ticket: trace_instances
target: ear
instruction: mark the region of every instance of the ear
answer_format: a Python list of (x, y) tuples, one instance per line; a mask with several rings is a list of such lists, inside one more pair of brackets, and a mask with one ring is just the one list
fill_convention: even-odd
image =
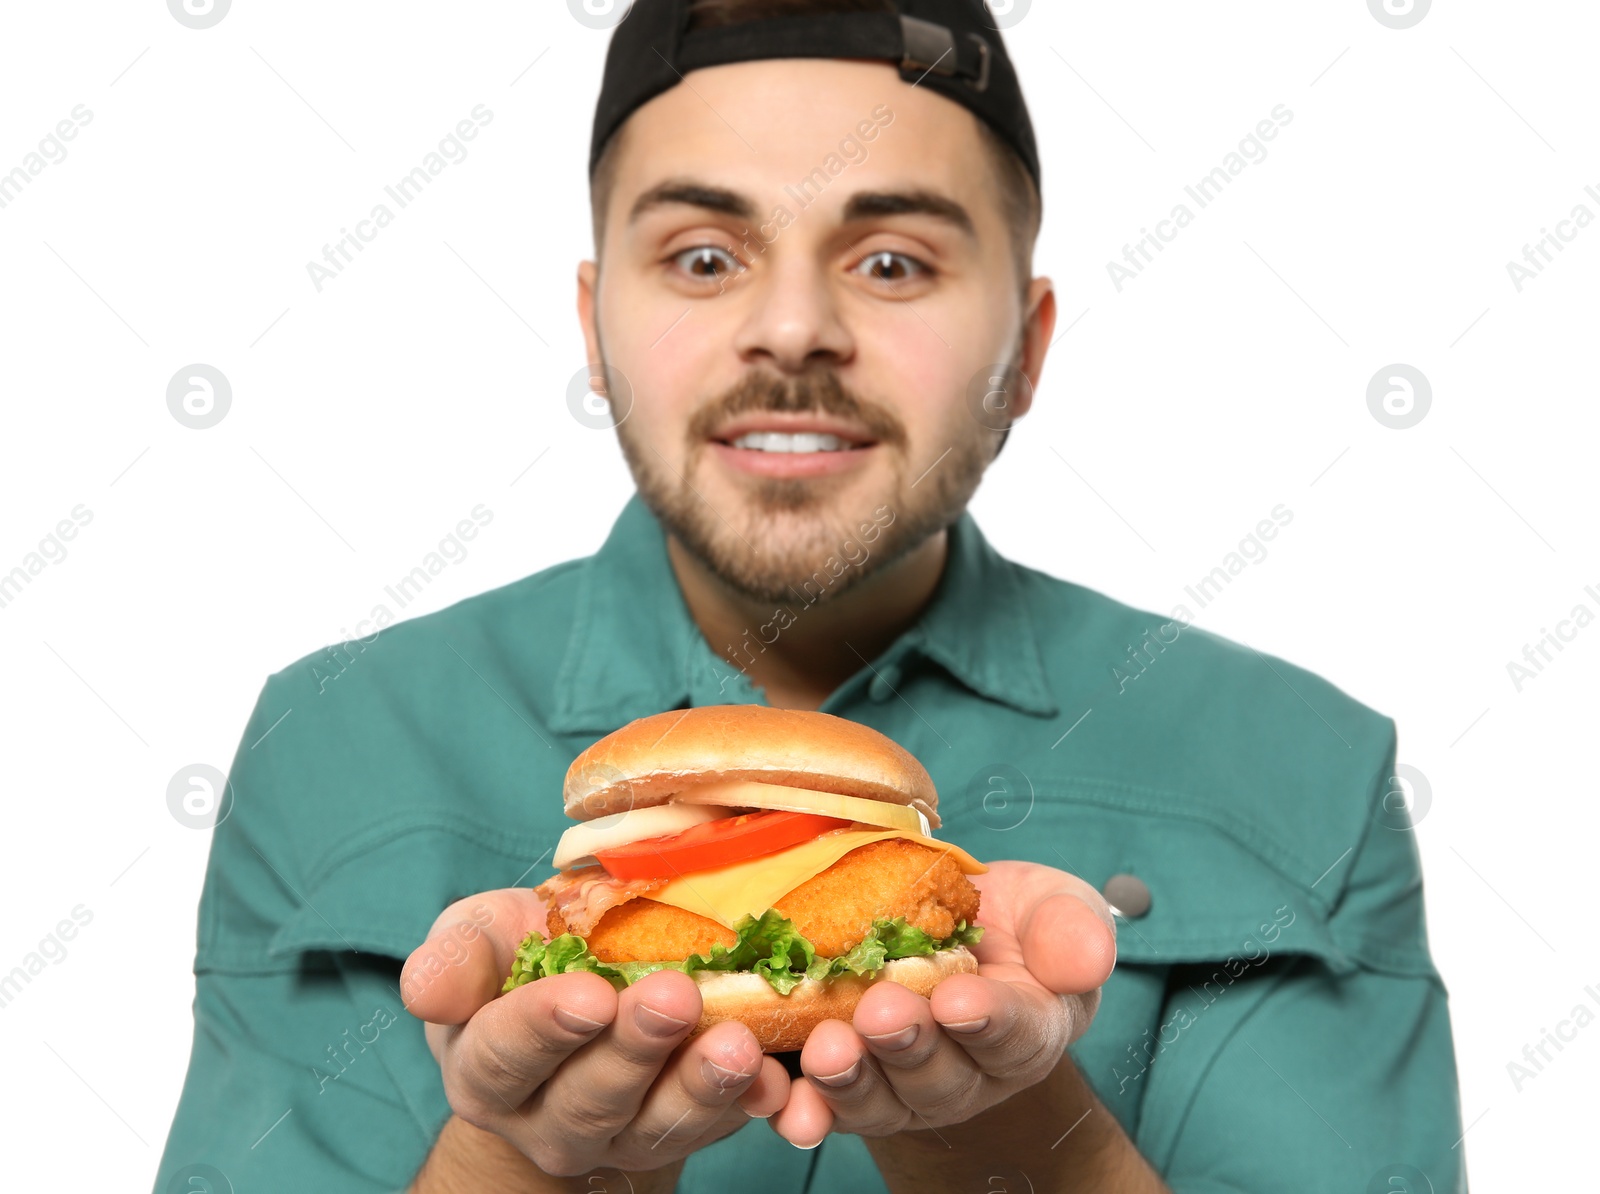
[(1052, 281), (1047, 277), (1037, 277), (1030, 283), (1027, 295), (1027, 309), (1024, 322), (1022, 351), (1020, 367), (1031, 385), (1024, 392), (1016, 396), (1016, 408), (1013, 418), (1020, 418), (1026, 414), (1031, 406), (1033, 391), (1038, 387), (1056, 322), (1057, 310)]
[(584, 260), (578, 265), (577, 290), (577, 312), (586, 345), (586, 361), (591, 364), (598, 363), (601, 359), (595, 320), (595, 308), (599, 269), (596, 261)]

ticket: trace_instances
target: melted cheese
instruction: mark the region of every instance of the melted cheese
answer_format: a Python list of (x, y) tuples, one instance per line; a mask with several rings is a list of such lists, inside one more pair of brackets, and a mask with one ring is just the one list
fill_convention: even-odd
[(950, 853), (965, 875), (984, 874), (988, 868), (958, 847), (906, 830), (841, 829), (783, 851), (730, 866), (680, 876), (646, 897), (708, 918), (732, 929), (745, 914), (757, 916), (779, 903), (782, 897), (833, 865), (852, 850), (884, 839), (899, 838)]

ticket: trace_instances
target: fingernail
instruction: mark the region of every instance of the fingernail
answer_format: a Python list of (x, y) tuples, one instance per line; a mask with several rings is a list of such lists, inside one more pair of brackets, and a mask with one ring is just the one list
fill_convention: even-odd
[(671, 1017), (644, 1004), (640, 1004), (636, 1009), (636, 1022), (643, 1031), (649, 1035), (663, 1038), (675, 1035), (689, 1026), (688, 1022)]
[(970, 1034), (980, 1032), (987, 1027), (990, 1021), (988, 1016), (978, 1019), (964, 1022), (950, 1023), (942, 1025), (947, 1031)]
[(859, 1057), (850, 1067), (838, 1073), (827, 1076), (814, 1076), (814, 1080), (827, 1086), (836, 1088), (845, 1086), (855, 1081), (859, 1075), (861, 1068), (861, 1063)]
[(791, 1141), (794, 1147), (803, 1151), (810, 1151), (818, 1148), (823, 1141), (820, 1140), (810, 1145), (803, 1145)]
[(899, 1031), (865, 1038), (882, 1050), (891, 1051), (898, 1051), (908, 1047), (915, 1041), (918, 1033), (918, 1028), (915, 1024)]
[(720, 1092), (726, 1092), (743, 1086), (754, 1080), (755, 1076), (723, 1067), (710, 1060), (702, 1060), (702, 1073), (706, 1082)]
[(589, 1019), (564, 1008), (557, 1007), (552, 1014), (556, 1022), (562, 1027), (571, 1032), (579, 1034), (586, 1034), (605, 1027), (605, 1023)]

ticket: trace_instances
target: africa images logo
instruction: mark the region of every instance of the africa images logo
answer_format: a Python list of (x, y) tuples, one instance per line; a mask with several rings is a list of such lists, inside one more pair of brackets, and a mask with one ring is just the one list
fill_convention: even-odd
[(181, 24), (193, 30), (203, 30), (211, 28), (223, 20), (230, 8), (232, 0), (167, 0), (169, 10), (174, 18)]

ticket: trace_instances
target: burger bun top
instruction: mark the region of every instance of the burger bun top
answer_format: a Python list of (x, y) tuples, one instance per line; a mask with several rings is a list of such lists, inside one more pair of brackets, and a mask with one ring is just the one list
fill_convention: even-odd
[(939, 826), (936, 789), (927, 771), (911, 753), (876, 729), (830, 714), (757, 705), (719, 705), (664, 712), (634, 720), (594, 743), (576, 758), (566, 774), (563, 795), (566, 815), (580, 821), (666, 803), (673, 795), (697, 783), (749, 781), (838, 793), (912, 807), (924, 813), (931, 827)]

